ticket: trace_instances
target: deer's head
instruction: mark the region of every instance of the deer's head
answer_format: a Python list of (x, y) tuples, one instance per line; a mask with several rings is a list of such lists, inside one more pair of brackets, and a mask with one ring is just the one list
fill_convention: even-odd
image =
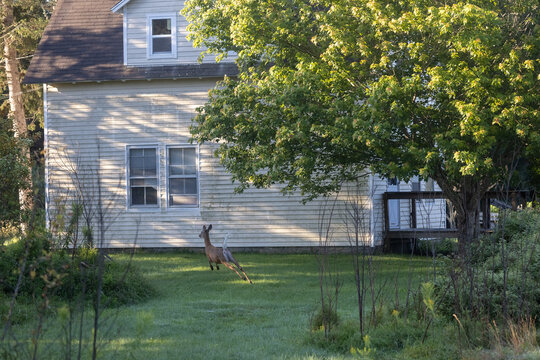
[(209, 238), (209, 232), (212, 228), (212, 224), (210, 224), (207, 229), (206, 225), (203, 225), (203, 228), (200, 234), (199, 235), (200, 238)]

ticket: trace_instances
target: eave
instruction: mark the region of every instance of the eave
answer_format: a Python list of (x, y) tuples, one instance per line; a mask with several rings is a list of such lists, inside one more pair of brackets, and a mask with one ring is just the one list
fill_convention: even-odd
[(115, 13), (116, 13), (120, 10), (132, 0), (122, 0), (119, 2), (111, 8), (111, 11)]

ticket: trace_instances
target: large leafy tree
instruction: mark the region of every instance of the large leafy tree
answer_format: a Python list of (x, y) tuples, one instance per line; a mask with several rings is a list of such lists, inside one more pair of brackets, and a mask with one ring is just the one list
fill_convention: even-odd
[[(3, 66), (0, 67), (0, 74), (2, 94), (0, 101), (0, 136), (3, 142), (0, 152), (0, 181), (5, 189), (0, 195), (2, 204), (0, 211), (0, 221), (13, 220), (19, 218), (15, 215), (21, 210), (28, 210), (33, 202), (31, 178), (32, 164), (31, 153), (32, 139), (36, 134), (38, 138), (42, 128), (42, 112), (41, 89), (35, 85), (24, 86), (20, 83), (47, 22), (54, 1), (40, 0), (1, 0), (0, 5), (0, 23)], [(14, 197), (18, 192), (18, 198)]]
[(366, 166), (383, 175), (407, 179), (416, 174), (435, 179), (456, 209), (460, 243), (464, 246), (476, 236), (479, 202), (485, 193), (497, 185), (516, 165), (518, 160), (539, 143), (540, 111), (540, 11), (538, 0), (505, 1), (493, 0), (463, 1), (387, 0), (360, 1), (340, 0), (187, 0), (184, 12), (191, 24), (190, 29), (194, 43), (222, 56), (231, 51), (238, 53), (239, 77), (225, 79), (211, 92), (209, 102), (199, 110), (191, 133), (197, 141), (218, 141), (220, 145), (216, 152), (241, 188), (251, 185), (264, 187), (279, 182), (287, 184), (286, 189), (299, 188), (309, 197), (338, 190), (343, 181), (354, 179)]

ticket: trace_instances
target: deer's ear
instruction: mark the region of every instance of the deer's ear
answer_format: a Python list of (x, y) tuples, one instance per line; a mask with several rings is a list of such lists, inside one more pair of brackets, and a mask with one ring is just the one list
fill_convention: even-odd
[(203, 231), (206, 231), (206, 225), (203, 225)]
[(211, 223), (208, 227), (208, 231), (210, 231), (212, 229), (212, 225)]

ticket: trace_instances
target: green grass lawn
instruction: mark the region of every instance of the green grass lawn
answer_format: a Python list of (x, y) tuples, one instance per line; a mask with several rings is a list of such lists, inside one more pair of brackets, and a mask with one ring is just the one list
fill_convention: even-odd
[[(254, 283), (253, 285), (241, 280), (235, 273), (223, 267), (218, 271), (211, 271), (203, 254), (177, 253), (139, 253), (132, 260), (152, 283), (157, 293), (150, 301), (108, 310), (102, 315), (100, 358), (111, 359), (313, 359), (345, 358), (349, 356), (324, 350), (309, 342), (309, 319), (319, 306), (318, 266), (314, 256), (307, 254), (293, 255), (237, 254), (238, 259)], [(387, 307), (393, 307), (397, 301), (404, 305), (410, 273), (412, 289), (416, 289), (421, 282), (430, 280), (433, 276), (430, 259), (393, 256), (375, 256), (376, 290), (384, 285), (382, 293)], [(339, 313), (341, 318), (355, 321), (358, 317), (351, 257), (347, 255), (339, 255), (335, 260), (343, 284), (339, 297)], [(41, 358), (61, 358), (64, 338), (61, 321), (58, 316), (51, 316), (46, 324), (44, 334), (40, 342)], [(86, 340), (85, 355), (90, 353), (91, 324), (89, 319), (85, 326)], [(21, 338), (30, 331), (31, 323), (16, 329)], [(113, 255), (114, 261), (128, 261), (128, 255)]]
[[(108, 309), (102, 314), (99, 335), (99, 359), (140, 359), (147, 360), (170, 359), (339, 359), (353, 358), (347, 351), (318, 346), (310, 334), (310, 318), (318, 310), (320, 292), (316, 257), (308, 254), (293, 255), (235, 254), (254, 283), (244, 282), (233, 272), (223, 267), (218, 271), (211, 271), (203, 254), (179, 253), (139, 253), (133, 257), (133, 262), (153, 285), (156, 294), (148, 301), (129, 306)], [(416, 312), (411, 314), (412, 322), (403, 321), (403, 313), (395, 324), (390, 313), (396, 307), (402, 309), (406, 300), (408, 287), (416, 291), (422, 282), (433, 280), (432, 262), (429, 258), (392, 256), (374, 256), (375, 287), (385, 305), (386, 325), (368, 330), (376, 351), (365, 359), (514, 359), (511, 350), (506, 349), (506, 357), (500, 356), (491, 349), (461, 349), (455, 325), (445, 320), (431, 326), (426, 342), (421, 343), (425, 322), (415, 322)], [(339, 255), (334, 258), (335, 268), (340, 269), (339, 276), (343, 284), (339, 296), (339, 314), (343, 324), (349, 327), (356, 326), (358, 317), (356, 295), (350, 255)], [(66, 324), (59, 312), (48, 315), (39, 344), (39, 359), (66, 359)], [(33, 319), (23, 324), (14, 326), (14, 338), (20, 342), (16, 354), (9, 357), (0, 352), (0, 357), (18, 359), (31, 358), (31, 338), (37, 322)], [(91, 358), (92, 312), (87, 306), (84, 327), (83, 359)], [(519, 359), (540, 359), (540, 349), (536, 347)], [(119, 262), (129, 261), (129, 255), (115, 254), (112, 259)], [(71, 358), (76, 359), (78, 343), (75, 339), (71, 347)], [(77, 338), (79, 322), (74, 321), (72, 335)], [(364, 309), (369, 313), (370, 305), (369, 300)], [(360, 340), (352, 346), (363, 347)]]

